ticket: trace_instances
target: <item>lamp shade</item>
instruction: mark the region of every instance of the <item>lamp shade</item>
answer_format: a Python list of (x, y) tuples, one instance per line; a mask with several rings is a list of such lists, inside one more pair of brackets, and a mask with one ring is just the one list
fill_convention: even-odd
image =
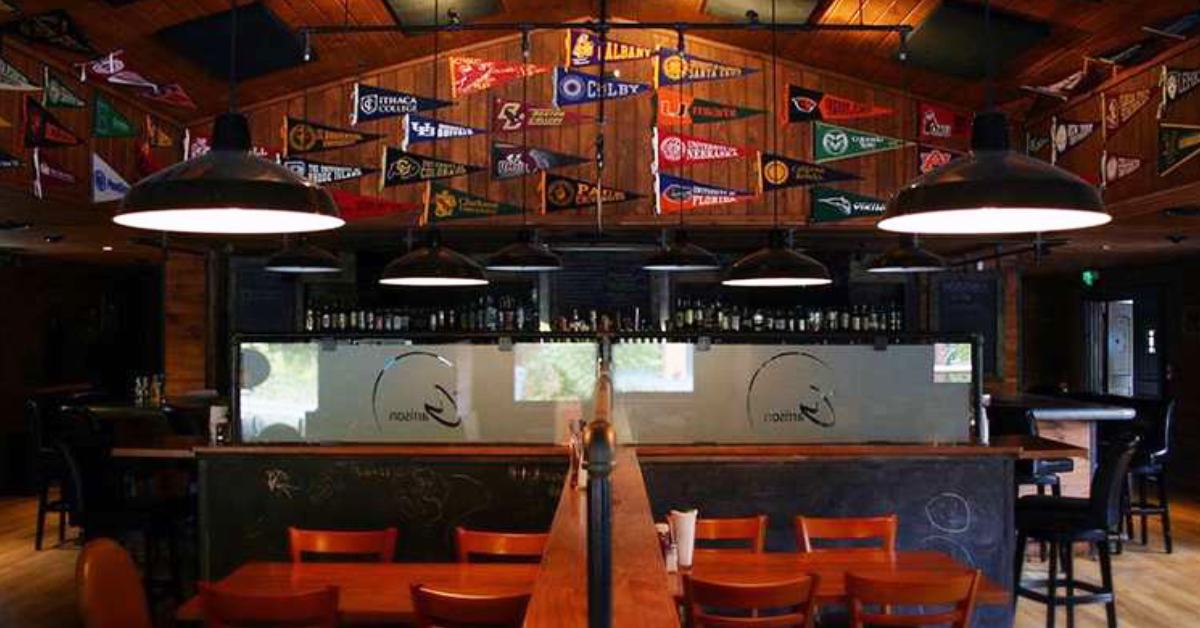
[(971, 154), (915, 179), (890, 199), (886, 217), (877, 224), (880, 229), (894, 232), (940, 234), (991, 234), (1056, 231), (1099, 226), (1111, 220), (1098, 189), (1080, 177), (1041, 160), (1009, 149), (1007, 119), (1002, 112), (986, 112), (977, 115), (974, 122)]
[(828, 269), (818, 261), (786, 246), (783, 232), (776, 230), (771, 232), (768, 246), (743, 257), (730, 267), (727, 277), (722, 281), (723, 285), (739, 287), (808, 287), (832, 284)]
[(918, 246), (906, 244), (889, 249), (872, 261), (867, 270), (871, 273), (927, 273), (944, 271), (946, 267), (945, 259)]
[(532, 272), (555, 271), (562, 269), (561, 259), (544, 244), (537, 241), (532, 231), (523, 230), (519, 233), (516, 241), (502, 248), (489, 258), (487, 265), (487, 270), (511, 272)]
[(341, 262), (337, 256), (321, 248), (303, 243), (287, 246), (270, 257), (265, 264), (265, 271), (289, 274), (311, 274), (336, 273), (341, 271)]
[(691, 242), (686, 232), (682, 230), (677, 230), (670, 244), (666, 247), (649, 256), (642, 265), (645, 270), (674, 272), (691, 272), (720, 270), (721, 266), (719, 259), (711, 252)]
[(345, 224), (328, 192), (278, 164), (251, 154), (247, 120), (242, 114), (226, 113), (218, 117), (214, 124), (213, 148), (208, 153), (171, 166), (136, 183), (125, 196), (113, 221), (124, 226), (161, 231), (218, 234), (262, 234), (311, 232), (337, 228)]
[(447, 287), (480, 286), (488, 283), (483, 267), (469, 257), (441, 245), (438, 232), (431, 232), (427, 244), (417, 248), (389, 263), (382, 273), (379, 283), (384, 285), (422, 287)]

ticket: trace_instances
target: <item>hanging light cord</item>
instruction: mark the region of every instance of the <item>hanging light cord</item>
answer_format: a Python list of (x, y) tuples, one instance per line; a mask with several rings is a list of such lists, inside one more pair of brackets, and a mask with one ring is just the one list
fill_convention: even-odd
[[(528, 99), (528, 69), (530, 62), (531, 54), (530, 33), (528, 29), (522, 29), (521, 34), (522, 58), (522, 78), (521, 107), (524, 112), (524, 120), (522, 126), (522, 149), (521, 154), (523, 162), (529, 158), (528, 137), (529, 110)], [(521, 175), (521, 220), (522, 228), (527, 227), (527, 214), (526, 210), (527, 200), (527, 183), (528, 173)], [(522, 164), (522, 169), (528, 166), (527, 162)]]
[(992, 41), (991, 8), (991, 4), (990, 0), (984, 0), (984, 19), (986, 48), (985, 55), (985, 72), (987, 76), (986, 97), (986, 111), (991, 111), (995, 110), (996, 91), (995, 80), (995, 62), (994, 45)]
[(607, 0), (600, 0), (599, 22), (597, 26), (600, 53), (599, 68), (600, 99), (598, 104), (597, 119), (598, 130), (595, 142), (595, 155), (597, 170), (595, 190), (596, 194), (596, 209), (597, 231), (603, 231), (603, 189), (602, 182), (605, 165), (605, 128), (606, 124), (605, 107), (607, 96), (608, 79), (606, 75), (608, 16)]
[[(685, 51), (686, 44), (685, 39), (684, 30), (681, 28), (677, 30), (677, 46), (681, 59), (685, 59), (686, 52)], [(683, 100), (684, 85), (680, 85), (676, 91), (677, 96), (680, 100), (677, 109), (677, 113), (681, 113), (686, 106)], [(676, 119), (676, 132), (682, 135), (683, 120), (683, 116), (679, 115)], [(682, 229), (684, 225), (684, 212), (681, 206), (678, 218), (679, 227)], [(689, 179), (691, 173), (689, 168)]]
[[(772, 60), (771, 67), (770, 93), (775, 94), (776, 90), (778, 50), (777, 35), (777, 23), (776, 18), (777, 0), (772, 0), (771, 9), (772, 32), (771, 41)], [(774, 228), (779, 228), (778, 190), (772, 192), (772, 204), (773, 224)], [(778, 152), (778, 124), (771, 125), (771, 152)], [(764, 106), (769, 102), (765, 97)]]

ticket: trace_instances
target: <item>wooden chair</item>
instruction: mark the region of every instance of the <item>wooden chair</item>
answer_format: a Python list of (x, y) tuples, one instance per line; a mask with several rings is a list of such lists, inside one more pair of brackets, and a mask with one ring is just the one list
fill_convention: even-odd
[(87, 543), (77, 560), (76, 571), (77, 603), (84, 628), (152, 628), (152, 623), (141, 576), (128, 552), (112, 539), (100, 538)]
[(413, 584), (410, 589), (418, 628), (451, 628), (485, 626), (494, 628), (509, 627), (515, 628), (521, 626), (530, 597), (529, 593), (502, 595), (489, 595), (448, 591), (431, 589), (420, 584)]
[[(846, 575), (847, 598), (849, 602), (852, 628), (863, 628), (867, 626), (937, 626), (948, 625), (952, 628), (966, 628), (970, 625), (981, 577), (978, 569), (957, 574), (898, 573), (860, 574), (850, 573)], [(907, 610), (902, 613), (894, 612), (898, 607)], [(914, 608), (920, 609), (917, 613), (906, 612)], [(925, 609), (932, 606), (936, 608), (931, 613)]]
[(279, 626), (313, 628), (335, 628), (338, 624), (338, 607), (339, 591), (335, 586), (300, 592), (277, 595), (248, 595), (225, 590), (203, 582), (199, 584), (201, 600), (206, 628), (232, 628), (238, 626)]
[[(773, 583), (746, 584), (698, 579), (684, 574), (684, 601), (687, 617), (687, 625), (693, 628), (725, 628), (730, 627), (779, 628), (790, 627), (811, 628), (814, 623), (818, 576), (811, 575)], [(777, 614), (760, 614), (765, 610), (772, 610)]]
[(471, 556), (508, 557), (518, 557), (530, 562), (537, 562), (541, 559), (548, 537), (547, 533), (516, 533), (473, 530), (457, 526), (455, 530), (457, 560), (464, 563), (472, 562)]
[(351, 531), (308, 530), (288, 527), (290, 555), (292, 562), (302, 562), (303, 554), (348, 555), (373, 556), (379, 562), (393, 562), (397, 537), (397, 528), (391, 527), (381, 530)]
[[(767, 528), (767, 516), (763, 514), (754, 516), (734, 518), (698, 518), (696, 524), (695, 536), (697, 543), (697, 549), (713, 551), (726, 550), (738, 550), (759, 553), (764, 550), (766, 532)], [(739, 542), (744, 543), (746, 547), (730, 547), (726, 545), (711, 547), (703, 547), (699, 546), (699, 541)]]
[[(829, 541), (852, 541), (874, 539), (880, 539), (880, 550), (895, 551), (898, 525), (898, 517), (894, 515), (854, 518), (820, 518), (796, 516), (794, 520), (797, 548), (804, 552), (822, 551), (822, 548), (814, 546), (814, 541), (820, 540)], [(847, 548), (837, 547), (839, 551)]]

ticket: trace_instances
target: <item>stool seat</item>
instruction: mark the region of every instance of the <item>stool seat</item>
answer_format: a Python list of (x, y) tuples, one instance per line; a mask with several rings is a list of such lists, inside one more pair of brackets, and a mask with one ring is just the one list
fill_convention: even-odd
[(1069, 473), (1074, 471), (1074, 461), (1069, 458), (1055, 458), (1035, 461), (1034, 470), (1039, 475)]

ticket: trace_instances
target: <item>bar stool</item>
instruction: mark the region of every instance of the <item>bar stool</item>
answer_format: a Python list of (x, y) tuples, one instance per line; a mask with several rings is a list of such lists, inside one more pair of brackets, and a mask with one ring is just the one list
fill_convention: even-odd
[[(1106, 453), (1092, 483), (1088, 499), (1045, 496), (1025, 496), (1016, 503), (1016, 526), (1018, 535), (1014, 560), (1016, 595), (1047, 604), (1047, 627), (1054, 628), (1057, 604), (1062, 603), (1066, 605), (1068, 626), (1074, 627), (1074, 608), (1076, 604), (1101, 603), (1106, 604), (1107, 626), (1115, 628), (1117, 622), (1109, 542), (1109, 533), (1121, 522), (1122, 486), (1139, 441), (1136, 436), (1128, 435), (1115, 441)], [(1102, 583), (1098, 585), (1075, 580), (1072, 547), (1074, 542), (1086, 542), (1095, 545), (1099, 556)], [(1048, 578), (1025, 582), (1021, 580), (1026, 546), (1029, 538), (1050, 544)], [(1059, 578), (1057, 561), (1060, 557), (1063, 563), (1064, 578)], [(1066, 595), (1060, 596), (1057, 590), (1060, 585), (1066, 586)], [(1076, 588), (1085, 591), (1086, 595), (1076, 595)], [(1035, 589), (1043, 586), (1048, 590), (1044, 593)]]
[[(1061, 495), (1060, 474), (1073, 472), (1074, 468), (1074, 461), (1068, 457), (1034, 460), (1018, 460), (1014, 467), (1014, 475), (1017, 489), (1025, 485), (1034, 485), (1038, 495), (1044, 495), (1048, 486), (1052, 495), (1057, 497)], [(1038, 436), (1037, 421), (1030, 412), (1020, 408), (995, 407), (987, 409), (990, 428), (992, 435)]]
[[(1140, 541), (1143, 546), (1148, 545), (1148, 517), (1155, 516), (1160, 517), (1165, 552), (1169, 554), (1173, 552), (1170, 521), (1169, 498), (1166, 476), (1166, 467), (1170, 457), (1176, 401), (1172, 400), (1141, 425), (1142, 442), (1131, 466), (1127, 480), (1128, 498), (1125, 505), (1125, 529), (1132, 540), (1135, 517), (1140, 519)], [(1150, 483), (1156, 487), (1155, 503), (1150, 501), (1149, 487)]]
[[(40, 551), (43, 546), (45, 522), (48, 514), (57, 514), (59, 544), (65, 542), (67, 515), (71, 507), (66, 497), (67, 490), (64, 484), (66, 476), (66, 466), (60, 452), (51, 442), (43, 404), (34, 399), (28, 399), (25, 405), (27, 426), (30, 432), (31, 444), (32, 479), (37, 496), (36, 528), (35, 535), (35, 550)], [(52, 490), (56, 495), (55, 499), (51, 497)]]

